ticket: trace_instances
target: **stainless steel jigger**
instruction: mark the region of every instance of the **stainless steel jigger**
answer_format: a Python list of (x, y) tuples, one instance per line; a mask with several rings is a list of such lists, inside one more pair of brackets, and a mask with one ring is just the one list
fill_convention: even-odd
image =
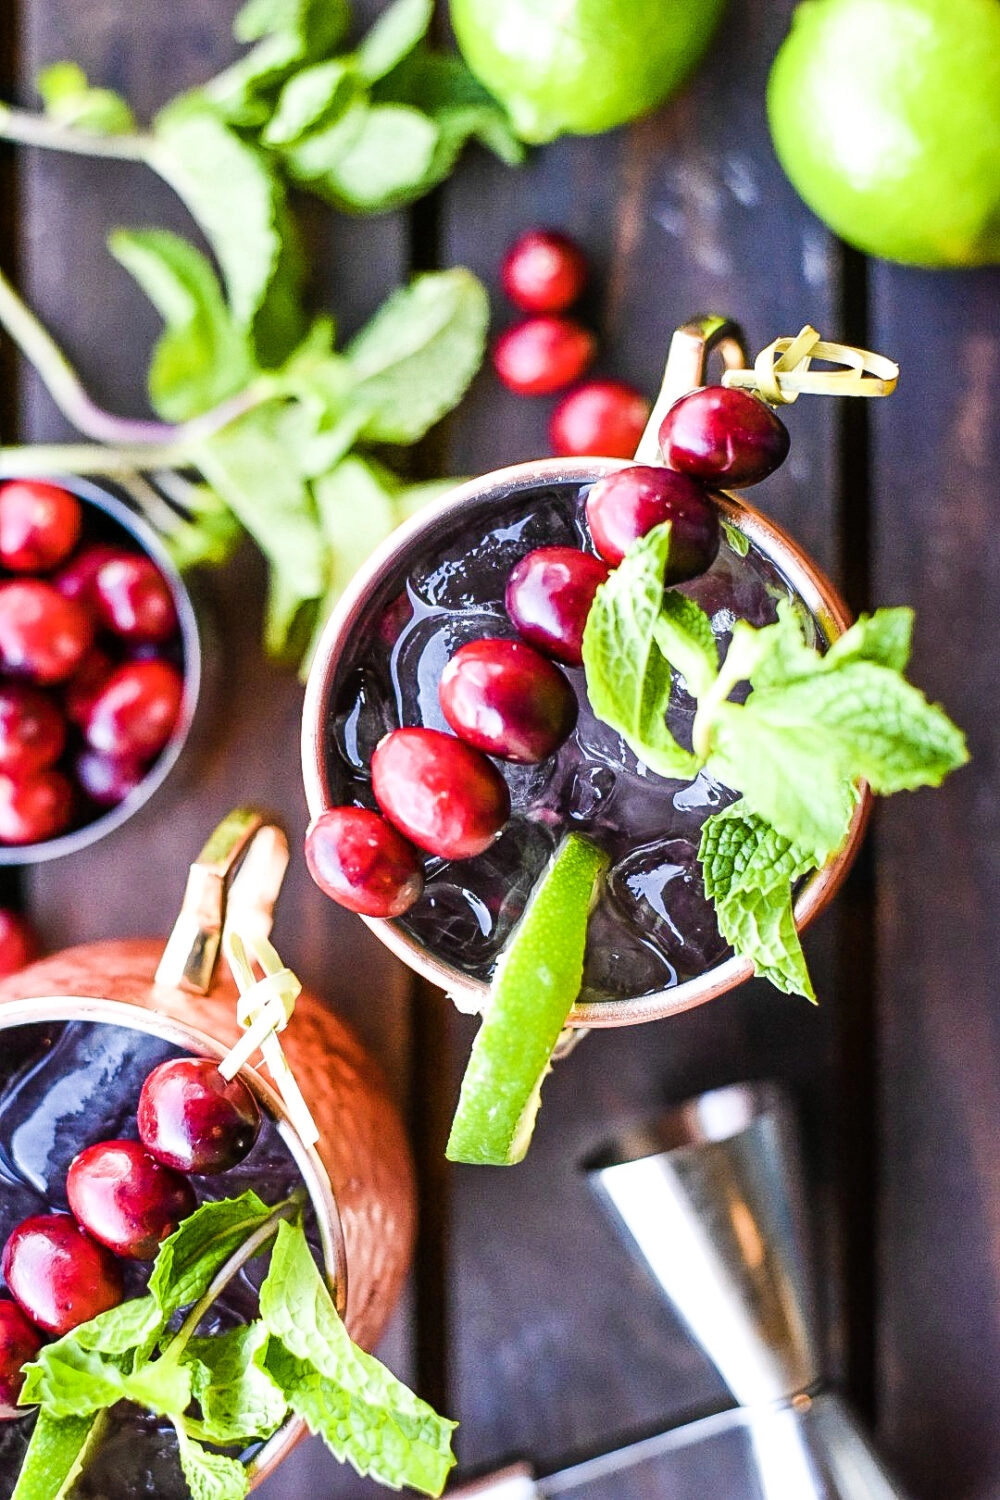
[[(823, 1387), (801, 1167), (791, 1110), (776, 1088), (765, 1085), (738, 1085), (709, 1092), (679, 1107), (649, 1127), (624, 1133), (585, 1166), (598, 1197), (733, 1394), (739, 1406), (536, 1480), (526, 1468), (510, 1469), (461, 1493), (477, 1500), (537, 1500), (562, 1494), (585, 1499), (590, 1485), (604, 1481), (603, 1494), (613, 1476), (686, 1448), (689, 1465), (698, 1443), (740, 1443), (743, 1455), (741, 1487), (712, 1495), (712, 1500), (904, 1500), (839, 1396)], [(675, 1493), (667, 1479), (663, 1495)]]

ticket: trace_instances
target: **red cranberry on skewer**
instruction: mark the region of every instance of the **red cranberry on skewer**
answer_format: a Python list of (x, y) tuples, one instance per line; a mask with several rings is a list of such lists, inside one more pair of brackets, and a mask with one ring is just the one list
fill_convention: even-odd
[(786, 457), (791, 443), (787, 429), (771, 408), (745, 391), (710, 385), (688, 393), (669, 408), (660, 427), (659, 442), (667, 467), (713, 484), (738, 486), (756, 483), (777, 469)]
[(595, 337), (578, 322), (564, 317), (538, 316), (514, 325), (499, 336), (493, 347), (493, 362), (499, 378), (510, 390), (519, 395), (546, 395), (562, 389), (577, 380), (591, 364), (596, 351)]
[(444, 715), (453, 730), (467, 743), (489, 754), (521, 764), (542, 762), (560, 746), (572, 731), (577, 719), (577, 700), (565, 676), (545, 657), (523, 642), (486, 639), (467, 643), (454, 654), (446, 666), (439, 685), (439, 697)]
[(597, 589), (609, 576), (610, 569), (604, 560), (577, 549), (566, 547), (544, 547), (532, 551), (516, 564), (509, 577), (505, 599), (508, 614), (522, 636), (545, 654), (572, 666), (581, 666), (584, 626)]
[(666, 469), (636, 465), (606, 476), (592, 487), (585, 502), (588, 524), (597, 550), (611, 565), (617, 565), (634, 542), (664, 521), (672, 523), (666, 584), (676, 584), (700, 575), (712, 565), (719, 547), (720, 527), (717, 509), (701, 485), (689, 477)]
[(145, 1150), (158, 1162), (177, 1171), (209, 1175), (231, 1169), (249, 1154), (260, 1130), (261, 1116), (255, 1097), (239, 1077), (227, 1082), (222, 1076), (215, 1061), (205, 1058), (179, 1058), (159, 1064), (147, 1077), (141, 1090), (137, 1112), (139, 1135)]
[(40, 1214), (22, 1221), (11, 1233), (2, 1253), (2, 1270), (9, 1292), (31, 1321), (48, 1333), (60, 1336), (121, 1302), (124, 1295), (121, 1273), (113, 1255), (83, 1230), (70, 1213)]
[(393, 825), (371, 810), (353, 807), (339, 807), (325, 810), (312, 821), (306, 834), (305, 851), (307, 865), (314, 881), (327, 895), (348, 909), (371, 917), (388, 918), (399, 916), (413, 905), (423, 890), (423, 868), (416, 850)]
[(153, 1260), (160, 1245), (196, 1207), (194, 1191), (186, 1178), (150, 1157), (137, 1141), (121, 1140), (96, 1143), (80, 1152), (69, 1165), (66, 1184), (67, 1200), (76, 1219), (96, 1240), (121, 1257), (139, 1260)]
[(12, 571), (31, 573), (46, 572), (60, 564), (71, 553), (79, 538), (82, 524), (82, 507), (76, 496), (61, 488), (35, 480), (14, 480), (0, 485), (0, 563)]
[(42, 1346), (42, 1340), (38, 1331), (14, 1301), (0, 1298), (0, 1421), (16, 1420), (24, 1417), (28, 1408), (17, 1405), (25, 1379), (22, 1366), (36, 1358)]
[(595, 456), (629, 458), (633, 456), (644, 431), (651, 410), (650, 403), (642, 394), (623, 382), (612, 380), (594, 380), (580, 386), (563, 397), (551, 414), (549, 425), (549, 444), (555, 456)]
[(568, 236), (556, 230), (536, 229), (524, 232), (508, 249), (501, 265), (501, 283), (508, 298), (519, 308), (529, 313), (558, 313), (564, 311), (582, 294), (587, 278), (587, 265), (582, 251)]
[(376, 749), (371, 764), (373, 790), (383, 814), (418, 847), (448, 859), (465, 859), (482, 853), (492, 842), (510, 816), (510, 795), (501, 774), (481, 752), (441, 731), (422, 728), (400, 728), (383, 737)]

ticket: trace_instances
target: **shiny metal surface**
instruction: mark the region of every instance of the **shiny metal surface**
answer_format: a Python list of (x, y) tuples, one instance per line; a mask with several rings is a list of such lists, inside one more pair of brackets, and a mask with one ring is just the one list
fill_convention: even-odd
[[(0, 865), (33, 864), (82, 850), (125, 822), (149, 800), (176, 762), (189, 735), (199, 697), (202, 675), (202, 650), (197, 620), (189, 591), (157, 533), (137, 512), (115, 495), (94, 482), (74, 475), (54, 474), (49, 479), (77, 496), (84, 502), (104, 512), (134, 538), (139, 548), (153, 561), (170, 588), (177, 615), (182, 646), (184, 689), (178, 717), (168, 742), (139, 784), (122, 802), (84, 826), (37, 844), (22, 846), (0, 845)], [(16, 474), (4, 472), (1, 478), (17, 478)]]
[(768, 1404), (811, 1388), (821, 1379), (821, 1364), (801, 1174), (790, 1110), (776, 1090), (766, 1086), (737, 1085), (700, 1096), (650, 1127), (621, 1136), (587, 1166), (591, 1184), (698, 1343), (741, 1405)]
[[(623, 459), (591, 458), (552, 458), (512, 466), (459, 485), (395, 530), (357, 573), (325, 625), (308, 678), (303, 714), (301, 751), (305, 791), (311, 817), (334, 803), (326, 767), (328, 705), (334, 702), (357, 635), (396, 578), (405, 577), (414, 554), (433, 549), (455, 533), (488, 525), (496, 508), (517, 494), (552, 482), (591, 483), (628, 465)], [(817, 620), (830, 641), (851, 624), (850, 611), (832, 583), (783, 529), (736, 494), (720, 493), (716, 497), (724, 520), (756, 544), (774, 563)], [(673, 987), (643, 996), (576, 1004), (568, 1020), (570, 1027), (605, 1027), (637, 1024), (687, 1010), (730, 991), (752, 975), (750, 962), (735, 955), (705, 973)], [(706, 358), (715, 343), (730, 367), (743, 357), (738, 328), (715, 316), (678, 329), (664, 376), (666, 406), (703, 377)], [(453, 997), (461, 1010), (475, 1012), (483, 1007), (489, 986), (444, 962), (392, 920), (362, 917), (378, 938), (408, 966)], [(804, 883), (795, 902), (796, 925), (802, 931), (826, 905), (844, 880), (859, 846), (870, 810), (871, 795), (863, 788), (844, 848), (829, 864)], [(653, 418), (636, 455), (644, 454)]]

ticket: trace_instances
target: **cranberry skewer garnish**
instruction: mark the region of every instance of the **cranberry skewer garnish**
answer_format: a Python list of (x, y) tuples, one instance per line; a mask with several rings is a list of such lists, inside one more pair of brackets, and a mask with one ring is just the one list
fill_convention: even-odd
[(159, 1064), (147, 1077), (141, 1090), (137, 1112), (139, 1135), (144, 1149), (158, 1162), (177, 1171), (207, 1175), (231, 1169), (246, 1157), (257, 1139), (262, 1118), (256, 1100), (244, 1082), (237, 1077), (227, 1083), (214, 1060), (203, 1058), (179, 1058)]
[(33, 1215), (16, 1226), (4, 1246), (1, 1269), (11, 1295), (32, 1322), (49, 1333), (60, 1336), (123, 1301), (124, 1291), (120, 1270), (112, 1253), (92, 1238), (69, 1213)]
[(777, 415), (764, 402), (740, 389), (711, 385), (692, 391), (675, 402), (668, 410), (659, 429), (660, 447), (668, 467), (717, 486), (737, 486), (757, 483), (777, 469), (787, 456), (790, 444), (789, 432)]
[(0, 1299), (0, 1421), (22, 1419), (26, 1414), (27, 1408), (17, 1405), (24, 1382), (23, 1366), (36, 1358), (42, 1346), (42, 1340), (37, 1328), (30, 1322), (17, 1304), (9, 1299)]
[(371, 810), (353, 807), (326, 809), (311, 822), (305, 838), (306, 863), (316, 884), (329, 896), (347, 909), (367, 916), (389, 918), (401, 915), (415, 903), (423, 888), (423, 868), (416, 850), (391, 823)]
[(139, 1260), (153, 1260), (160, 1245), (196, 1207), (194, 1191), (186, 1178), (151, 1158), (137, 1142), (125, 1140), (100, 1142), (84, 1149), (72, 1161), (67, 1173), (66, 1190), (69, 1206), (78, 1222), (98, 1241), (119, 1256)]
[(543, 547), (530, 552), (516, 564), (509, 577), (505, 598), (507, 612), (522, 637), (545, 654), (572, 666), (581, 666), (583, 632), (596, 590), (609, 577), (610, 569), (602, 559), (571, 547)]
[(701, 485), (687, 476), (666, 469), (635, 465), (606, 476), (592, 487), (586, 501), (587, 520), (594, 543), (602, 557), (613, 565), (619, 564), (631, 545), (660, 523), (671, 522), (669, 557), (665, 581), (670, 586), (693, 578), (708, 570), (715, 558), (721, 538), (717, 508)]
[(509, 789), (494, 765), (478, 750), (441, 731), (422, 728), (400, 728), (385, 736), (376, 748), (371, 765), (373, 790), (383, 814), (408, 838), (419, 847), (447, 859), (468, 859), (485, 851), (511, 815)]
[(583, 291), (587, 277), (587, 264), (582, 251), (568, 236), (556, 230), (534, 229), (521, 234), (507, 250), (501, 265), (500, 276), (503, 290), (514, 305), (529, 313), (562, 313), (576, 301)]
[(523, 764), (539, 763), (552, 754), (573, 730), (577, 716), (577, 700), (565, 676), (548, 659), (523, 642), (483, 638), (463, 645), (447, 663), (439, 685), (439, 697), (444, 715), (453, 730), (469, 744), (486, 753)]

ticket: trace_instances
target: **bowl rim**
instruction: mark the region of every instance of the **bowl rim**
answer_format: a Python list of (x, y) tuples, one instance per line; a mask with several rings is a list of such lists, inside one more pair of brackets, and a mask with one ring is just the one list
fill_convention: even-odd
[[(178, 1018), (121, 1001), (82, 995), (53, 995), (0, 1001), (0, 1033), (21, 1025), (66, 1021), (84, 1021), (121, 1026), (156, 1036), (191, 1053), (221, 1059), (228, 1050), (207, 1033)], [(304, 1181), (316, 1215), (328, 1281), (339, 1315), (343, 1317), (347, 1308), (349, 1272), (342, 1221), (330, 1179), (316, 1149), (305, 1144), (289, 1120), (281, 1096), (253, 1066), (244, 1063), (238, 1074), (272, 1118)], [(307, 1432), (306, 1420), (293, 1413), (264, 1444), (247, 1466), (254, 1487), (277, 1467)]]
[[(633, 465), (635, 460), (585, 457), (543, 459), (512, 465), (457, 484), (395, 529), (356, 573), (325, 624), (308, 676), (303, 709), (301, 746), (304, 787), (311, 819), (332, 805), (324, 762), (326, 703), (352, 634), (364, 619), (370, 595), (417, 544), (472, 501), (504, 501), (521, 491), (562, 482), (586, 484)], [(736, 528), (773, 560), (832, 641), (852, 623), (851, 612), (834, 584), (784, 528), (733, 492), (712, 492), (726, 523)], [(638, 997), (576, 1003), (566, 1023), (573, 1028), (595, 1028), (639, 1024), (694, 1008), (731, 990), (753, 976), (750, 960), (734, 955), (705, 972), (669, 988)], [(416, 973), (447, 993), (463, 1011), (480, 1011), (489, 993), (488, 982), (471, 978), (437, 958), (390, 919), (361, 916), (376, 937)], [(831, 900), (845, 878), (863, 836), (872, 801), (870, 789), (862, 784), (845, 844), (834, 858), (805, 881), (794, 903), (795, 926), (801, 932)]]
[(86, 824), (39, 843), (24, 845), (0, 844), (0, 865), (29, 865), (58, 858), (89, 846), (127, 821), (149, 800), (173, 768), (188, 738), (200, 696), (202, 680), (202, 649), (196, 614), (188, 588), (156, 530), (133, 506), (109, 489), (92, 480), (71, 474), (21, 475), (5, 468), (0, 475), (0, 485), (23, 478), (62, 487), (106, 514), (132, 536), (144, 554), (151, 558), (169, 585), (176, 610), (183, 655), (183, 691), (179, 713), (169, 739), (136, 788), (119, 803)]

